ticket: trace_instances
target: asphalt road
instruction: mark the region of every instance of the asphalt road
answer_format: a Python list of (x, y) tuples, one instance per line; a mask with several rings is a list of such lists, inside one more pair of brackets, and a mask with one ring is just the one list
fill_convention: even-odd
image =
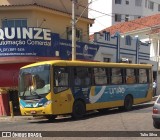
[[(160, 130), (154, 128), (152, 122), (153, 124), (152, 117), (152, 110), (153, 102), (149, 102), (151, 103), (141, 104), (143, 105), (134, 106), (132, 110), (128, 112), (119, 111), (118, 109), (112, 109), (107, 112), (108, 113), (102, 114), (98, 112), (91, 112), (85, 116), (82, 120), (78, 120), (76, 121), (69, 117), (71, 116), (61, 117), (57, 118), (55, 121), (51, 122), (45, 119), (23, 120), (22, 119), (18, 120), (11, 120), (1, 121), (0, 124), (0, 131), (33, 131), (31, 132), (40, 131), (51, 131), (47, 133), (53, 136), (55, 132), (56, 131), (60, 132), (57, 134), (59, 138), (53, 138), (56, 139), (66, 139), (67, 133), (63, 133), (64, 131), (68, 131), (69, 133), (69, 138), (71, 134), (72, 135), (76, 137), (68, 139), (86, 139), (86, 136), (88, 136), (87, 139), (121, 139), (118, 137), (123, 136), (124, 138), (122, 139), (155, 139), (159, 139), (160, 137), (156, 137), (157, 132), (156, 131), (160, 131)], [(148, 137), (147, 135), (152, 135), (152, 137)], [(137, 138), (137, 134), (141, 136)], [(123, 134), (122, 131), (127, 133)], [(128, 133), (128, 131), (133, 131), (130, 133), (131, 132)], [(133, 137), (128, 137), (131, 135)], [(114, 138), (111, 136), (115, 136)], [(47, 138), (45, 139), (49, 139), (51, 138)], [(146, 133), (143, 132), (145, 131)], [(157, 133), (160, 134), (159, 132)], [(47, 135), (46, 133), (45, 136)]]

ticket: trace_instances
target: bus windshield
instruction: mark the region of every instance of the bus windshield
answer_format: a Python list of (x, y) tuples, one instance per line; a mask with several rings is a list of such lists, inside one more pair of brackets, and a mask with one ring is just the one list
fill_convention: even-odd
[(48, 65), (40, 65), (42, 66), (37, 66), (29, 68), (22, 69), (20, 70), (19, 85), (19, 94), (20, 98), (28, 100), (31, 99), (39, 99), (45, 97), (48, 92), (49, 94), (50, 88), (50, 66)]

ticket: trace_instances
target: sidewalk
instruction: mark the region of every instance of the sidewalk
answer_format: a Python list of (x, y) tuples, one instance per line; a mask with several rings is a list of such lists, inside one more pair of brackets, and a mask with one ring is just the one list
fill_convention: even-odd
[(152, 101), (155, 101), (159, 95), (152, 97)]
[(31, 120), (40, 119), (44, 119), (44, 117), (42, 116), (35, 116), (37, 117), (29, 116), (13, 116), (15, 117), (7, 116), (0, 116), (0, 122), (5, 121), (11, 121), (24, 120)]

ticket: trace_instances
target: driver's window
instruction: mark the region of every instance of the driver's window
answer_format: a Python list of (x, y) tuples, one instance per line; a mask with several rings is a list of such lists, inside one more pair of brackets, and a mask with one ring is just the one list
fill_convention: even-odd
[(68, 74), (69, 76), (68, 68), (66, 67), (54, 67), (54, 91), (55, 93), (60, 92), (64, 90), (68, 89)]

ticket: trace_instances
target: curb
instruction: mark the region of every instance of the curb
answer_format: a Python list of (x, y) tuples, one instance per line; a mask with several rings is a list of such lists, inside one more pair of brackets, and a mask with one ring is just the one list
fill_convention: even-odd
[(2, 119), (2, 121), (11, 121), (24, 120), (33, 120), (40, 119), (44, 119), (44, 117), (42, 116), (32, 117), (34, 116), (13, 116), (15, 117), (7, 116), (0, 116), (0, 123)]
[(158, 96), (154, 96), (153, 98), (152, 96), (152, 101), (157, 101), (155, 100), (159, 97)]

